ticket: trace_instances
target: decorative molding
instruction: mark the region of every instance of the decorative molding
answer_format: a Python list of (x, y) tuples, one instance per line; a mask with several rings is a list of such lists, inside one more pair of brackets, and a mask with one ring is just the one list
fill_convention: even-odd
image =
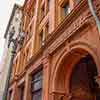
[(70, 37), (83, 27), (85, 26), (86, 28), (89, 24), (90, 22), (91, 24), (91, 13), (89, 11), (88, 7), (87, 2), (86, 0), (82, 0), (79, 5), (75, 6), (77, 7), (73, 9), (71, 13), (67, 16), (66, 17), (62, 22), (55, 30), (56, 31), (52, 32), (50, 36), (46, 39), (45, 44), (39, 51), (34, 54), (30, 60), (25, 66), (26, 66), (25, 68), (27, 69), (32, 63), (36, 61), (36, 59), (41, 58), (43, 54), (43, 52), (48, 51), (50, 51), (47, 53), (51, 54), (61, 45)]
[[(57, 27), (48, 37), (45, 41), (45, 45), (36, 52), (27, 63), (25, 66), (25, 70), (26, 70), (37, 60), (41, 58), (43, 63), (43, 60), (44, 62), (45, 57), (45, 55), (51, 55), (62, 45), (74, 35), (80, 32), (85, 28), (88, 28), (94, 25), (95, 25), (95, 21), (94, 21), (92, 16), (89, 10), (87, 0), (81, 0), (79, 4), (76, 6), (75, 7), (68, 16), (65, 17), (65, 18)], [(99, 5), (97, 5), (97, 9), (100, 8), (99, 4), (100, 5), (100, 3), (97, 4)], [(47, 60), (45, 63), (47, 64), (48, 62)], [(47, 52), (46, 54), (44, 55), (45, 52)], [(42, 60), (43, 55), (44, 57)]]
[(92, 18), (89, 18), (88, 12), (86, 13), (84, 15), (84, 13), (78, 18), (67, 28), (66, 29), (64, 32), (60, 33), (61, 35), (55, 39), (55, 40), (49, 47), (48, 45), (48, 50), (50, 54), (55, 51), (58, 47), (71, 37), (73, 35), (77, 33), (77, 31), (82, 31), (83, 29), (81, 28), (88, 27), (91, 23), (90, 19)]
[(62, 92), (56, 91), (57, 92), (53, 92), (49, 95), (51, 96), (51, 100), (66, 100), (64, 99), (66, 94), (64, 93), (66, 92)]

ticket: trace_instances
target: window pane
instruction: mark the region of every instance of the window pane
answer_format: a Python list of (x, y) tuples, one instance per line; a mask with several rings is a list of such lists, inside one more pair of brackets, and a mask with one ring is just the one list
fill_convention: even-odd
[(44, 30), (42, 30), (39, 37), (40, 37), (40, 46), (43, 46), (44, 44), (45, 37), (45, 33), (42, 31)]
[(41, 100), (42, 97), (41, 92), (42, 91), (37, 91), (39, 92), (35, 92), (33, 95), (33, 99), (31, 100)]
[(37, 73), (33, 76), (33, 80), (31, 81), (35, 81), (34, 82), (41, 79), (42, 77), (42, 71)]
[(64, 12), (64, 16), (66, 16), (69, 12), (70, 14), (70, 9), (69, 4), (65, 4), (63, 7)]
[(33, 75), (32, 82), (31, 86), (32, 84), (32, 100), (41, 100), (41, 96), (42, 88), (42, 71), (39, 72)]
[(32, 91), (35, 91), (41, 88), (42, 88), (42, 80), (40, 81), (36, 81), (38, 82), (33, 83), (32, 87)]

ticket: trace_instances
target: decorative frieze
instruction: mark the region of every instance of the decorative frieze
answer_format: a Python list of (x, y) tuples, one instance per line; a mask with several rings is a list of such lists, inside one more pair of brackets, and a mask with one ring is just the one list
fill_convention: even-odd
[(67, 27), (66, 28), (64, 32), (60, 33), (60, 36), (56, 38), (56, 39), (48, 48), (48, 50), (50, 54), (58, 48), (64, 41), (68, 40), (68, 38), (72, 36), (74, 34), (84, 26), (86, 27), (87, 26), (91, 24), (90, 19), (91, 19), (89, 11), (87, 9), (87, 11), (81, 14), (76, 20), (71, 23), (72, 24)]

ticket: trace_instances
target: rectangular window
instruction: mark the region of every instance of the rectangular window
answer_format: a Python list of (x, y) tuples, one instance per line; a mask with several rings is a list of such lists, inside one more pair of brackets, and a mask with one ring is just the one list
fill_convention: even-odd
[(62, 7), (63, 11), (63, 15), (65, 16), (70, 13), (70, 8), (69, 3), (65, 3)]
[(42, 71), (38, 71), (40, 72), (35, 73), (32, 77), (31, 87), (32, 89), (32, 100), (41, 100), (42, 98)]
[(40, 47), (44, 45), (45, 36), (45, 32), (44, 34), (43, 29), (39, 35), (41, 36), (39, 36), (40, 38)]
[(48, 36), (49, 32), (49, 22), (48, 22), (45, 27), (46, 31), (46, 38)]

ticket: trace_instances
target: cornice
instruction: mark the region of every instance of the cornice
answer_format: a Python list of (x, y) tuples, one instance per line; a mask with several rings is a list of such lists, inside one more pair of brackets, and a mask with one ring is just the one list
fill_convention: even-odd
[[(70, 14), (65, 17), (65, 19), (57, 26), (57, 28), (50, 34), (50, 36), (48, 36), (48, 38), (45, 40), (45, 47), (46, 47), (54, 42), (53, 41), (55, 41), (56, 38), (59, 36), (60, 34), (64, 32), (64, 30), (66, 30), (67, 28), (70, 27), (70, 26), (76, 19), (79, 18), (79, 16), (81, 16), (81, 15), (83, 12), (88, 9), (88, 3), (87, 3), (87, 0), (81, 0), (79, 4), (75, 6), (74, 9), (71, 12)], [(52, 41), (51, 41), (52, 40)], [(52, 42), (52, 43), (51, 42)]]

